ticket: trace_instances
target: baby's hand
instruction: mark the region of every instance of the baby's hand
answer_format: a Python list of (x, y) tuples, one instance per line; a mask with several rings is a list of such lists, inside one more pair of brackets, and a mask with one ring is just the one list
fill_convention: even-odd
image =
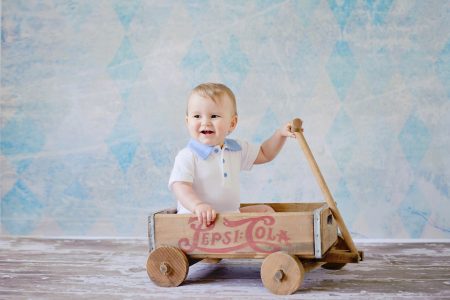
[[(282, 136), (295, 138), (295, 135), (292, 128), (292, 124), (291, 122), (287, 122), (281, 129), (280, 127), (280, 132)], [(302, 132), (303, 132), (303, 127), (302, 130), (301, 128)]]
[(216, 217), (216, 213), (214, 209), (209, 204), (205, 203), (200, 203), (196, 205), (194, 209), (194, 213), (197, 217), (200, 224), (204, 224), (208, 226), (212, 223), (213, 223)]

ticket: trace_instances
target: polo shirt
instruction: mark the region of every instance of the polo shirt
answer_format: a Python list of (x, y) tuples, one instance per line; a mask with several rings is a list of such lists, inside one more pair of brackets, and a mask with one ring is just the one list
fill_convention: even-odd
[[(211, 146), (203, 144), (193, 139), (191, 139), (186, 147), (177, 154), (168, 185), (171, 191), (173, 182), (187, 182), (192, 183), (193, 188), (202, 201), (209, 204), (218, 212), (238, 212), (240, 205), (240, 171), (251, 169), (257, 157), (260, 147), (244, 141), (230, 139), (226, 139), (223, 148), (219, 146)], [(178, 202), (177, 209), (179, 213), (192, 213)]]

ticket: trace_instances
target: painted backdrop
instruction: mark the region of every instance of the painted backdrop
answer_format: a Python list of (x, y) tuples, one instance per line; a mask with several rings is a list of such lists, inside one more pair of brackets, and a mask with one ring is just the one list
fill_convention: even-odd
[[(146, 236), (146, 214), (156, 209), (174, 206), (174, 199), (166, 187), (175, 154), (189, 141), (184, 121), (187, 94), (198, 82), (219, 81), (231, 86), (238, 98), (239, 126), (233, 136), (259, 143), (284, 123), (296, 117), (303, 118), (305, 135), (349, 228), (356, 238), (450, 238), (450, 137), (450, 1), (394, 0), (264, 1), (147, 1), (3, 0), (1, 10), (1, 100), (0, 141), (1, 235), (59, 236)], [(265, 202), (320, 201), (324, 200), (296, 140), (290, 140), (275, 161), (242, 175), (242, 202)]]

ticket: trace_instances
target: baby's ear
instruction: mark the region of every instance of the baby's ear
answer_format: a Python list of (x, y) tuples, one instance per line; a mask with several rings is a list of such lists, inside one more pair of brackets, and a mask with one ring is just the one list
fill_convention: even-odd
[(230, 132), (234, 130), (237, 126), (238, 120), (238, 116), (236, 115), (235, 114), (232, 118), (231, 122), (230, 131)]

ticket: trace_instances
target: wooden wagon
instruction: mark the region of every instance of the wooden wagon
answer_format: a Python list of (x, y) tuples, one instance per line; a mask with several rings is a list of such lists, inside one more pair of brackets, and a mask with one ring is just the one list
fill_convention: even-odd
[[(148, 227), (150, 253), (147, 262), (147, 272), (151, 280), (157, 285), (167, 287), (178, 286), (185, 280), (190, 265), (205, 259), (263, 259), (261, 267), (261, 276), (264, 286), (275, 294), (292, 294), (301, 286), (305, 272), (320, 266), (329, 269), (340, 269), (348, 263), (357, 263), (363, 259), (363, 252), (357, 250), (302, 133), (300, 119), (294, 119), (293, 125), (297, 140), (306, 156), (313, 172), (325, 197), (325, 202), (315, 203), (263, 203), (274, 208), (275, 213), (223, 213), (218, 215), (214, 223), (209, 226), (200, 224), (192, 214), (177, 214), (174, 208), (153, 213), (149, 216)], [(241, 204), (241, 206), (254, 205), (252, 204)]]

